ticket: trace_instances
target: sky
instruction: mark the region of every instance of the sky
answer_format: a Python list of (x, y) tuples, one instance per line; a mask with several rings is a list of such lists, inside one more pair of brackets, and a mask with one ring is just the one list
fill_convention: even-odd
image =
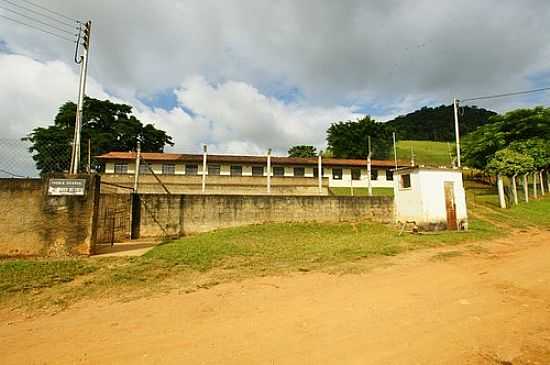
[[(464, 98), (550, 86), (550, 2), (546, 0), (384, 0), (161, 0), (73, 1), (53, 0), (0, 0), (0, 15), (21, 19), (5, 8), (28, 14), (24, 9), (13, 7), (12, 2), (43, 13), (33, 3), (78, 19), (93, 21), (87, 95), (132, 104), (138, 118), (168, 132), (175, 140), (174, 152), (198, 152), (205, 143), (211, 152), (239, 154), (263, 154), (269, 148), (283, 155), (291, 145), (308, 144), (325, 149), (326, 131), (331, 122), (357, 119), (367, 114), (382, 122), (424, 106), (449, 104), (454, 96)], [(0, 140), (18, 140), (36, 127), (51, 125), (60, 104), (70, 100), (76, 102), (79, 67), (73, 62), (75, 45), (0, 17)], [(528, 96), (484, 101), (476, 105), (501, 112), (515, 108), (550, 104), (550, 92)]]

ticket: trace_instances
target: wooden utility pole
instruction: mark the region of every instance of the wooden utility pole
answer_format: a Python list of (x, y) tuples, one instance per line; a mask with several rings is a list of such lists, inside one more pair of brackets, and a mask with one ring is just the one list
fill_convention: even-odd
[(460, 140), (459, 121), (458, 116), (459, 100), (455, 97), (453, 101), (454, 111), (455, 131), (456, 143), (456, 147), (457, 167), (461, 169), (461, 157), (460, 144)]

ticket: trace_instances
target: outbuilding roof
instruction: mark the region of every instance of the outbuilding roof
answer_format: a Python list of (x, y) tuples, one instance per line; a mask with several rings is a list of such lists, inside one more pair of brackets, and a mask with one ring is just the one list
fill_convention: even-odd
[[(149, 162), (201, 162), (203, 158), (202, 154), (155, 153), (144, 152), (141, 155), (143, 159)], [(232, 155), (226, 155), (208, 154), (207, 157), (209, 163), (231, 163), (254, 164), (265, 164), (268, 156)], [(318, 158), (306, 158), (284, 157), (272, 156), (271, 161), (272, 165), (318, 165)], [(345, 159), (323, 158), (322, 162), (324, 166), (342, 166), (367, 167), (367, 160), (357, 159)], [(128, 161), (137, 159), (136, 152), (110, 152), (96, 157), (99, 159), (107, 161)], [(372, 160), (372, 166), (385, 167), (395, 167), (395, 162), (392, 160)], [(409, 166), (410, 162), (401, 160), (397, 162), (399, 167)]]

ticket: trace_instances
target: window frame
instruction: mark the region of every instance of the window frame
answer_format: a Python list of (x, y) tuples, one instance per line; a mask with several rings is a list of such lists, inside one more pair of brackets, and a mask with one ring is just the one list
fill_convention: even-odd
[(378, 181), (379, 174), (379, 170), (375, 168), (376, 169), (372, 169), (371, 167), (371, 175), (370, 177), (371, 181)]
[[(115, 162), (113, 168), (113, 173), (116, 174), (128, 174), (128, 163), (126, 162)], [(116, 170), (119, 170), (119, 167), (123, 167), (122, 172)]]
[[(398, 176), (400, 176), (400, 179), (399, 184), (401, 190), (412, 189), (412, 185), (411, 174), (403, 174)], [(404, 183), (407, 182), (407, 184)]]
[(386, 181), (394, 181), (394, 171), (390, 169), (386, 169)]
[[(343, 180), (343, 169), (341, 168), (332, 168), (332, 179), (335, 180)], [(338, 171), (340, 172), (339, 175), (335, 173)]]
[[(295, 166), (297, 167), (293, 167), (293, 176), (296, 177), (305, 177), (305, 167), (301, 166)], [(300, 171), (300, 173), (298, 174), (295, 172)]]
[[(162, 174), (165, 175), (175, 175), (176, 169), (176, 164), (174, 163), (163, 163), (162, 166)], [(168, 171), (167, 167), (171, 167), (170, 168)]]
[(198, 164), (185, 164), (185, 175), (188, 176), (198, 176)]
[[(207, 167), (207, 174), (210, 176), (220, 176), (221, 174), (221, 165), (217, 164), (208, 164)], [(212, 172), (216, 171), (217, 170), (216, 174)]]
[[(230, 168), (230, 176), (233, 176), (238, 177), (243, 176), (242, 173), (243, 173), (243, 169), (242, 165), (231, 165)], [(234, 173), (235, 170), (237, 170), (240, 172), (238, 173)]]
[[(314, 167), (313, 170), (313, 176), (314, 178), (318, 178), (319, 177), (318, 168), (319, 167)], [(321, 177), (323, 178), (325, 174), (324, 175), (325, 171), (324, 167), (322, 167), (321, 170)]]
[[(283, 166), (273, 166), (272, 170), (273, 172), (273, 176), (276, 177), (284, 177), (285, 175), (285, 167)], [(276, 171), (282, 171), (282, 174), (277, 174)]]
[[(264, 166), (252, 166), (252, 176), (261, 177), (263, 177), (265, 173), (265, 170)], [(261, 173), (258, 173), (259, 169), (261, 169)]]
[[(354, 181), (360, 181), (362, 176), (362, 169), (360, 168), (351, 168), (351, 172), (350, 170), (351, 175), (351, 179)], [(356, 173), (354, 176), (354, 172), (358, 172), (358, 176)]]
[(139, 175), (151, 175), (151, 171), (149, 168), (147, 163), (143, 161), (140, 161), (139, 168)]

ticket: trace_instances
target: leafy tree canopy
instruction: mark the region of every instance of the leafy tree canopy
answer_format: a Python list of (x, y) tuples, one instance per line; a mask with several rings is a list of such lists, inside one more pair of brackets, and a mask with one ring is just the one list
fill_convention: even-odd
[(490, 123), (465, 136), (462, 141), (462, 148), (465, 165), (481, 169), (485, 169), (498, 151), (508, 147), (515, 151), (530, 155), (534, 160), (534, 167), (540, 169), (550, 165), (547, 154), (550, 138), (550, 108), (537, 107), (532, 109), (520, 109), (489, 118)]
[[(162, 152), (166, 145), (173, 145), (172, 138), (163, 131), (155, 128), (152, 124), (143, 125), (132, 113), (132, 107), (124, 104), (117, 104), (107, 100), (100, 100), (86, 97), (83, 106), (83, 120), (81, 132), (81, 162), (87, 158), (87, 148), (88, 140), (91, 140), (92, 157), (112, 151), (127, 151), (136, 149), (138, 140), (141, 142), (141, 147), (144, 152)], [(67, 102), (61, 106), (52, 126), (35, 128), (25, 139), (32, 143), (30, 150), (38, 168), (42, 173), (66, 171), (70, 163), (71, 144), (73, 139), (76, 111), (76, 104)], [(99, 167), (98, 161), (93, 160), (91, 165), (95, 168)]]
[[(455, 137), (454, 128), (454, 110), (452, 105), (442, 105), (437, 107), (425, 107), (403, 116), (400, 116), (386, 123), (391, 128), (395, 130), (399, 140), (420, 140), (443, 141), (453, 141)], [(473, 106), (465, 106), (460, 108), (460, 131), (462, 135), (475, 131), (479, 127), (488, 123), (490, 117), (495, 116), (496, 112)]]
[(534, 160), (531, 156), (518, 152), (511, 148), (505, 148), (496, 152), (494, 156), (489, 162), (486, 167), (487, 171), (495, 174), (499, 174), (507, 176), (512, 176), (518, 174), (523, 174), (533, 170), (534, 168)]
[(290, 157), (314, 157), (318, 156), (318, 153), (315, 147), (310, 145), (299, 145), (295, 146), (292, 146), (288, 151), (289, 158)]
[(378, 123), (373, 120), (368, 115), (363, 118), (356, 121), (338, 122), (332, 124), (327, 131), (327, 138), (328, 146), (335, 158), (362, 158), (364, 159), (368, 157), (368, 137), (371, 136), (373, 158), (380, 159), (385, 159), (389, 156), (392, 146), (392, 130), (384, 123)]

